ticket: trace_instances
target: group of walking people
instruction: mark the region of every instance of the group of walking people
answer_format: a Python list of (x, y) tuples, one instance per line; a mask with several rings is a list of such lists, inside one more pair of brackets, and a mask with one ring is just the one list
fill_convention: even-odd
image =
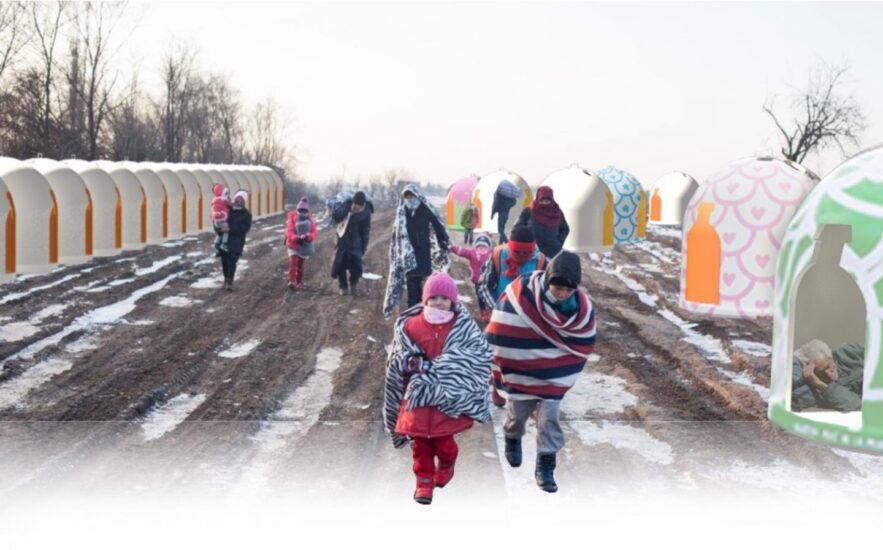
[[(595, 345), (595, 313), (588, 295), (580, 286), (582, 271), (578, 255), (562, 249), (569, 230), (550, 188), (540, 188), (535, 202), (523, 211), (510, 234), (495, 248), (488, 233), (471, 234), (475, 227), (468, 216), (462, 217), (466, 244), (452, 246), (438, 211), (414, 188), (404, 190), (390, 247), (389, 278), (383, 312), (389, 316), (407, 286), (408, 305), (395, 321), (393, 343), (387, 359), (383, 412), (384, 424), (396, 448), (410, 441), (416, 485), (414, 500), (422, 504), (432, 503), (434, 489), (446, 486), (452, 479), (459, 450), (453, 436), (490, 419), (490, 402), (505, 408), (504, 435), (506, 460), (511, 467), (522, 466), (522, 441), (528, 419), (535, 413), (538, 433), (534, 476), (540, 489), (554, 493), (558, 487), (554, 477), (558, 452), (566, 442), (560, 422), (560, 401), (576, 381)], [(463, 304), (456, 283), (448, 274), (448, 251), (468, 260), (484, 331)]]
[[(494, 246), (489, 234), (477, 232), (470, 218), (464, 226), (466, 244), (453, 246), (441, 215), (414, 184), (404, 187), (395, 216), (389, 248), (388, 280), (382, 310), (388, 319), (404, 297), (406, 301), (394, 324), (394, 335), (386, 366), (383, 414), (384, 425), (397, 448), (410, 442), (416, 479), (415, 502), (431, 504), (434, 490), (451, 482), (459, 450), (453, 436), (491, 418), (490, 404), (505, 408), (505, 458), (511, 467), (522, 466), (522, 441), (529, 417), (536, 415), (537, 430), (536, 483), (546, 492), (558, 491), (554, 473), (565, 438), (560, 422), (560, 401), (573, 385), (593, 349), (596, 337), (594, 308), (581, 283), (581, 264), (577, 255), (562, 249), (569, 230), (550, 188), (541, 187), (533, 204), (523, 210), (508, 237), (501, 232), (501, 244)], [(337, 239), (330, 275), (337, 280), (341, 295), (361, 295), (362, 259), (368, 248), (373, 205), (361, 190), (334, 203), (329, 213)], [(231, 290), (235, 268), (251, 223), (245, 191), (238, 191), (230, 203), (222, 186), (216, 186), (212, 217), (218, 237), (215, 244), (222, 261), (226, 288)], [(303, 289), (306, 260), (314, 254), (317, 226), (305, 196), (288, 215), (285, 242), (289, 257), (288, 288)], [(455, 281), (448, 273), (451, 266), (450, 252), (467, 260), (478, 304), (481, 326), (464, 305)]]

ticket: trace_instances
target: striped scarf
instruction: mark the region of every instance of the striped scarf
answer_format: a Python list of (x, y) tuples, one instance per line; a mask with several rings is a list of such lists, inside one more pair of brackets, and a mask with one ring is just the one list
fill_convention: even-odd
[(545, 291), (544, 272), (538, 271), (520, 277), (511, 283), (496, 304), (486, 331), (493, 355), (493, 379), (499, 393), (511, 399), (540, 399), (560, 400), (573, 385), (593, 350), (596, 337), (594, 311), (590, 300), (582, 290), (577, 290), (577, 311), (569, 316), (561, 314), (542, 298)]
[(491, 373), (491, 352), (483, 333), (463, 305), (457, 303), (455, 323), (444, 343), (441, 355), (424, 364), (425, 372), (412, 375), (406, 387), (402, 368), (410, 356), (423, 354), (423, 350), (406, 335), (404, 325), (409, 318), (423, 313), (423, 304), (418, 304), (407, 310), (396, 320), (394, 339), (387, 360), (383, 413), (384, 425), (395, 446), (399, 447), (407, 441), (406, 437), (394, 434), (402, 399), (408, 399), (408, 410), (428, 406), (437, 406), (442, 413), (455, 418), (462, 414), (482, 423), (490, 419), (487, 382)]

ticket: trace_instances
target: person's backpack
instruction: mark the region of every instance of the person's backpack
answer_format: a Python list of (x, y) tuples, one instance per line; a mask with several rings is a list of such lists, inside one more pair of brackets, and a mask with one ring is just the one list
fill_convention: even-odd
[(500, 196), (505, 197), (512, 199), (519, 199), (523, 193), (521, 189), (513, 183), (507, 180), (503, 180), (498, 186), (497, 191), (496, 191)]
[[(300, 236), (309, 235), (311, 230), (311, 224), (309, 218), (305, 218), (303, 219), (298, 219), (295, 225), (295, 235)], [(315, 246), (313, 242), (308, 242), (304, 241), (299, 243), (297, 252), (302, 256), (312, 256), (315, 252)]]
[[(494, 248), (492, 255), (492, 261), (498, 277), (501, 273), (501, 254), (503, 249), (502, 245)], [(545, 269), (546, 263), (546, 256), (540, 252), (537, 262), (536, 270), (541, 271)]]

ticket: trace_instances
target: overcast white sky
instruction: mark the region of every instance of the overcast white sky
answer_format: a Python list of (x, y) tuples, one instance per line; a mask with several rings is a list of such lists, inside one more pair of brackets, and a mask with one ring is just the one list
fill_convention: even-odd
[[(851, 64), (850, 89), (866, 110), (869, 124), (863, 145), (883, 143), (883, 73), (880, 62), (883, 3), (771, 3), (327, 2), (317, 3), (237, 2), (156, 2), (147, 4), (123, 58), (136, 61), (145, 79), (158, 75), (158, 61), (167, 44), (181, 39), (199, 48), (201, 67), (228, 74), (249, 102), (271, 94), (291, 113), (290, 143), (299, 150), (299, 174), (317, 182), (342, 174), (365, 177), (391, 167), (410, 169), (418, 179), (445, 184), (471, 173), (480, 175), (499, 168), (515, 170), (532, 183), (573, 162), (594, 169), (613, 163), (633, 173), (647, 185), (671, 170), (682, 170), (701, 180), (722, 165), (741, 156), (778, 151), (778, 136), (761, 107), (767, 96), (778, 95), (783, 110), (792, 86), (804, 84), (808, 68), (820, 59)], [(839, 161), (839, 152), (805, 163), (822, 175)]]

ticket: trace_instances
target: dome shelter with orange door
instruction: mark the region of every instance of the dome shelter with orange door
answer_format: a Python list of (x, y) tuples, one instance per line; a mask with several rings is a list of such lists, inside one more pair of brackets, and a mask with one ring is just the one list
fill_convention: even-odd
[(522, 210), (532, 204), (533, 194), (531, 189), (523, 178), (513, 172), (503, 170), (499, 170), (481, 177), (473, 192), (472, 201), (477, 207), (479, 212), (479, 225), (475, 228), (494, 234), (498, 233), (497, 217), (491, 218), (494, 195), (502, 183), (508, 182), (514, 185), (521, 193), (515, 205), (511, 208), (505, 229), (507, 233), (512, 229)]
[[(114, 207), (116, 201), (110, 202), (110, 197), (116, 194), (98, 186), (89, 185), (76, 171), (65, 165), (54, 160), (43, 158), (35, 158), (23, 161), (42, 174), (50, 186), (58, 208), (57, 240), (57, 250), (51, 253), (54, 260), (61, 264), (73, 265), (87, 261), (99, 250), (108, 255), (113, 253)], [(109, 216), (108, 220), (100, 216)]]
[[(280, 212), (286, 210), (286, 203), (287, 199), (286, 195), (285, 184), (281, 176), (274, 169), (264, 166), (258, 166), (257, 168), (263, 171), (275, 185), (275, 191), (277, 195), (278, 204), (279, 206), (276, 212)], [(295, 196), (294, 200), (298, 200), (300, 198)]]
[(455, 229), (463, 229), (460, 222), (463, 213), (472, 203), (472, 197), (475, 189), (479, 182), (479, 178), (475, 174), (458, 180), (451, 185), (448, 191), (446, 199), (446, 224), (448, 228)]
[(107, 161), (93, 161), (92, 163), (106, 173), (114, 182), (122, 202), (121, 215), (121, 237), (123, 250), (134, 250), (142, 248), (147, 244), (147, 220), (146, 197), (140, 182), (135, 174), (129, 170), (113, 162)]
[(120, 162), (114, 164), (131, 171), (139, 180), (146, 199), (146, 222), (147, 244), (158, 244), (168, 239), (168, 227), (169, 205), (168, 198), (162, 181), (151, 168), (147, 167), (146, 163)]
[(42, 174), (28, 164), (12, 159), (0, 158), (0, 179), (6, 191), (6, 200), (10, 208), (4, 217), (4, 272), (17, 274), (44, 273), (53, 269), (58, 264), (50, 259), (52, 247), (57, 250), (57, 232), (53, 234), (53, 229), (57, 229), (58, 209), (49, 184)]
[(142, 163), (153, 172), (160, 179), (166, 194), (167, 204), (166, 221), (167, 219), (165, 238), (170, 239), (177, 239), (186, 234), (186, 226), (187, 198), (183, 185), (170, 169), (160, 164), (154, 163)]
[(15, 228), (15, 223), (14, 206), (11, 193), (0, 178), (0, 283), (11, 280), (15, 277), (15, 244), (14, 242), (16, 233)]
[(163, 182), (168, 186), (180, 188), (181, 198), (174, 204), (179, 204), (179, 208), (171, 209), (170, 213), (176, 210), (179, 215), (179, 225), (170, 225), (170, 234), (173, 228), (177, 228), (181, 235), (190, 235), (199, 233), (198, 225), (199, 213), (198, 209), (200, 192), (199, 188), (194, 180), (185, 180), (180, 179), (173, 169), (174, 165), (167, 163), (157, 163), (153, 165), (154, 170)]
[(241, 166), (234, 166), (234, 171), (241, 181), (246, 181), (252, 191), (253, 197), (250, 196), (250, 200), (254, 209), (252, 213), (255, 219), (260, 219), (269, 215), (268, 210), (268, 200), (270, 199), (269, 186), (261, 178), (256, 178)]
[(227, 186), (229, 193), (229, 197), (231, 200), (240, 187), (236, 179), (232, 175), (225, 171), (219, 169), (218, 165), (206, 165), (206, 171), (212, 179), (213, 184), (221, 184)]
[(127, 212), (122, 194), (113, 178), (102, 168), (95, 163), (72, 159), (66, 160), (61, 163), (78, 174), (86, 184), (93, 201), (93, 254), (97, 256), (108, 256), (118, 254), (123, 248), (123, 234), (125, 225), (131, 225), (132, 234), (139, 224), (138, 209), (139, 203), (131, 203)]
[[(773, 312), (773, 343), (771, 389), (768, 412), (771, 420), (791, 433), (825, 443), (883, 454), (883, 146), (859, 154), (837, 167), (814, 188), (799, 207), (785, 232), (775, 274), (776, 279)], [(817, 376), (824, 385), (814, 386), (812, 403), (795, 393), (806, 380), (806, 361), (795, 362), (809, 342), (821, 342), (828, 348), (818, 363), (810, 359), (810, 376), (814, 376), (816, 366), (831, 357), (838, 376)]]
[(210, 219), (204, 217), (204, 208), (206, 201), (203, 190), (198, 181), (190, 171), (178, 164), (170, 164), (165, 165), (179, 178), (187, 194), (187, 229), (189, 234), (205, 232), (210, 224)]
[(680, 306), (693, 312), (727, 317), (750, 318), (771, 316), (775, 266), (784, 233), (793, 214), (817, 181), (816, 175), (794, 162), (766, 157), (742, 159), (731, 163), (708, 178), (693, 195), (684, 214), (683, 227)]
[(682, 172), (673, 172), (662, 177), (655, 182), (649, 193), (649, 215), (648, 223), (655, 225), (681, 225), (683, 221), (683, 215), (691, 197), (699, 186), (695, 179)]
[(193, 164), (178, 165), (183, 169), (188, 170), (198, 182), (203, 198), (203, 226), (206, 231), (213, 231), (211, 220), (211, 201), (214, 197), (213, 192), (213, 183), (211, 178), (201, 165)]
[(573, 163), (570, 167), (556, 171), (545, 178), (541, 184), (551, 188), (570, 228), (570, 232), (564, 244), (565, 249), (578, 253), (605, 252), (610, 251), (614, 244), (614, 206), (613, 195), (602, 179), (596, 174)]
[(241, 166), (240, 168), (247, 177), (254, 181), (260, 186), (262, 195), (262, 216), (266, 217), (276, 213), (276, 208), (277, 196), (275, 183), (272, 180), (266, 179), (251, 166)]
[(623, 244), (639, 242), (645, 238), (647, 221), (647, 195), (639, 181), (632, 175), (614, 166), (609, 166), (596, 171), (597, 175), (604, 181), (613, 196), (614, 220), (614, 236), (615, 244)]

